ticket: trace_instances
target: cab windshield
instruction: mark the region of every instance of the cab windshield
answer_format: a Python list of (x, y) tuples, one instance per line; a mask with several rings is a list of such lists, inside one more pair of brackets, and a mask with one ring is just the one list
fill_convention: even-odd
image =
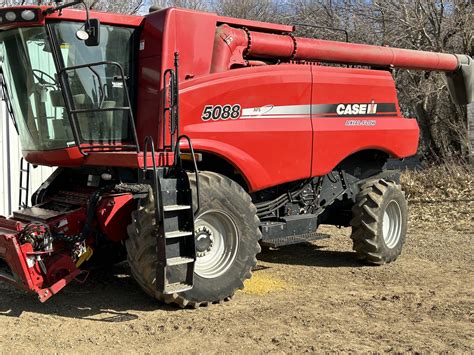
[[(0, 32), (0, 57), (5, 82), (8, 89), (10, 104), (15, 117), (23, 150), (32, 151), (40, 151), (67, 148), (76, 145), (75, 135), (81, 144), (94, 144), (98, 145), (117, 144), (130, 140), (130, 119), (128, 111), (119, 109), (129, 105), (122, 74), (118, 65), (106, 63), (86, 68), (73, 68), (81, 65), (105, 61), (118, 63), (124, 70), (125, 80), (130, 76), (131, 64), (131, 46), (133, 29), (104, 25), (100, 28), (100, 46), (88, 46), (76, 37), (76, 33), (84, 23), (66, 22), (50, 23), (53, 38), (48, 37), (45, 27), (19, 28)], [(55, 64), (53, 53), (57, 53)], [(77, 134), (72, 133), (75, 125)], [(63, 72), (56, 69), (58, 64)]]

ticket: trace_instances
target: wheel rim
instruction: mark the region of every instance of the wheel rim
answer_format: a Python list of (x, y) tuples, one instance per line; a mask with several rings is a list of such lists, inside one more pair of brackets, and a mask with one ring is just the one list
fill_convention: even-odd
[(218, 277), (225, 273), (232, 265), (235, 259), (237, 253), (239, 242), (238, 230), (231, 216), (222, 210), (211, 210), (203, 213), (196, 219), (195, 224), (197, 258), (195, 266), (195, 273), (201, 277), (210, 279)]
[(387, 206), (384, 212), (383, 221), (383, 236), (385, 243), (388, 248), (393, 249), (398, 243), (401, 237), (402, 227), (402, 215), (400, 207), (398, 203), (393, 200)]

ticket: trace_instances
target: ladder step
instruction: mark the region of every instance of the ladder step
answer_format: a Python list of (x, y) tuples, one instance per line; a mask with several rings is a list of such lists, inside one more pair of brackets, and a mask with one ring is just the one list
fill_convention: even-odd
[(185, 231), (172, 231), (174, 232), (169, 232), (165, 233), (165, 238), (177, 238), (181, 237), (192, 236), (193, 234), (193, 232)]
[(163, 293), (166, 294), (171, 294), (175, 293), (184, 292), (192, 289), (193, 287), (194, 286), (184, 283), (175, 283), (171, 284), (168, 284), (165, 289)]
[(26, 187), (20, 187), (20, 190), (28, 191), (28, 188)]
[(191, 209), (191, 206), (187, 205), (168, 205), (163, 207), (165, 212), (178, 211), (182, 210), (186, 210)]
[(160, 182), (161, 188), (163, 191), (176, 190), (178, 189), (178, 179), (174, 178), (166, 178), (164, 179), (160, 179)]
[(177, 190), (176, 188), (163, 188), (162, 186), (161, 192), (172, 193), (188, 193), (192, 190), (188, 189), (181, 189)]
[(168, 259), (167, 260), (167, 266), (174, 266), (188, 264), (195, 262), (193, 258), (185, 257), (176, 257)]
[(193, 286), (195, 261), (196, 257), (194, 234), (194, 223), (192, 201), (192, 193), (187, 176), (185, 171), (176, 166), (169, 171), (164, 170), (154, 171), (146, 175), (143, 179), (149, 179), (156, 173), (159, 180), (159, 186), (152, 185), (158, 198), (155, 202), (161, 201), (156, 211), (156, 218), (162, 222), (161, 234), (157, 239), (159, 260), (156, 270), (156, 289), (164, 294), (174, 294), (190, 290)]

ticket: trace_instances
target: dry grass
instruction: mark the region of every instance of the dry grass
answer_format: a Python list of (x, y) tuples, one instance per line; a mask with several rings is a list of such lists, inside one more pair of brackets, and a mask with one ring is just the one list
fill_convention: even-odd
[(405, 171), (402, 175), (401, 181), (408, 198), (410, 206), (411, 223), (415, 223), (419, 226), (425, 226), (431, 229), (445, 230), (448, 224), (456, 230), (463, 231), (472, 234), (474, 233), (474, 169), (472, 165), (444, 164), (445, 165), (432, 166), (420, 171)]
[(446, 164), (444, 165), (432, 166), (425, 169), (417, 171), (405, 171), (402, 175), (402, 184), (409, 200), (421, 202), (460, 202), (474, 199), (474, 180), (473, 176), (474, 170), (473, 166), (465, 165)]

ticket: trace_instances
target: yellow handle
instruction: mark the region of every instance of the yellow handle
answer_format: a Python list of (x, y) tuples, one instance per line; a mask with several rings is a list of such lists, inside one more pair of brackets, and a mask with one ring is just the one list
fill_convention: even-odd
[(87, 247), (86, 252), (80, 256), (80, 257), (76, 263), (76, 267), (78, 267), (78, 268), (86, 261), (87, 261), (92, 257), (93, 253), (93, 249), (89, 247)]

